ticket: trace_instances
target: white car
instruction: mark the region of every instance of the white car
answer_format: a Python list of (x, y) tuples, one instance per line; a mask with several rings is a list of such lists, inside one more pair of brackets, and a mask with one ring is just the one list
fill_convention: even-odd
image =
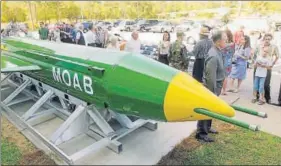
[(163, 33), (164, 31), (173, 32), (175, 27), (174, 27), (172, 23), (168, 21), (163, 21), (161, 22), (160, 22), (157, 24), (153, 26), (152, 26), (150, 31), (153, 32), (159, 32)]
[(184, 32), (185, 33), (185, 37), (186, 37), (184, 41), (188, 41), (190, 37), (191, 38), (193, 38), (197, 43), (199, 40), (199, 36), (200, 30), (202, 25), (199, 23), (195, 23), (192, 25), (192, 29), (188, 30), (190, 31)]
[(137, 28), (136, 26), (136, 22), (132, 20), (123, 20), (125, 21), (121, 21), (119, 24), (115, 29), (117, 29), (121, 31), (127, 31), (129, 32), (136, 29)]
[(176, 27), (176, 31), (190, 31), (188, 30), (192, 29), (192, 25), (194, 24), (194, 21), (190, 20), (189, 21), (185, 21), (181, 24)]

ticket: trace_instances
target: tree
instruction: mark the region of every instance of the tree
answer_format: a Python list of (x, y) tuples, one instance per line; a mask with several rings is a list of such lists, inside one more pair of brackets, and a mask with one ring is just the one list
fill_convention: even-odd
[(1, 12), (2, 10), (1, 21), (4, 22), (11, 22), (9, 21), (23, 22), (27, 20), (27, 13), (26, 8), (22, 7), (20, 6), (22, 5), (9, 5), (9, 3), (5, 2), (1, 2)]
[(73, 2), (68, 2), (63, 4), (65, 4), (65, 6), (63, 10), (63, 14), (65, 17), (66, 18), (70, 20), (74, 20), (75, 18), (76, 22), (80, 15), (80, 8)]
[(10, 9), (9, 8), (7, 4), (8, 3), (4, 1), (4, 2), (1, 3), (1, 12), (2, 10), (1, 14), (2, 12), (1, 18), (1, 22), (8, 22), (9, 20), (8, 21), (8, 16), (7, 15)]

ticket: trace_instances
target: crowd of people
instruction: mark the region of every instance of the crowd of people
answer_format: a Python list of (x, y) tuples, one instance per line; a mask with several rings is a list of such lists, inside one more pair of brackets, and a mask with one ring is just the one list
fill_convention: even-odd
[[(227, 95), (227, 92), (238, 93), (241, 85), (247, 74), (247, 69), (252, 64), (254, 69), (253, 88), (253, 97), (252, 102), (261, 105), (267, 103), (271, 103), (270, 84), (272, 68), (276, 63), (279, 58), (279, 54), (278, 47), (271, 43), (273, 36), (269, 33), (260, 33), (255, 41), (255, 45), (251, 44), (251, 38), (254, 38), (253, 34), (247, 35), (243, 32), (244, 28), (243, 26), (236, 32), (233, 34), (227, 27), (224, 31), (218, 30), (210, 33), (212, 28), (206, 25), (202, 25), (200, 32), (200, 39), (194, 47), (192, 53), (195, 57), (192, 76), (216, 95)], [(159, 45), (159, 61), (166, 64), (183, 71), (185, 71), (188, 64), (188, 57), (185, 45), (183, 43), (184, 33), (180, 32), (177, 33), (177, 39), (174, 43), (170, 43), (169, 38), (169, 33), (165, 31), (163, 38)], [(212, 120), (203, 120), (198, 121), (196, 138), (205, 142), (214, 142), (212, 138), (208, 137), (208, 133), (218, 134), (218, 132), (211, 128)], [(281, 106), (281, 86), (280, 84), (279, 102), (277, 105)], [(237, 80), (237, 84), (235, 87), (234, 84)], [(228, 86), (228, 81), (231, 84)]]
[(119, 41), (118, 37), (114, 35), (109, 34), (107, 29), (104, 29), (100, 27), (96, 27), (92, 24), (90, 24), (86, 33), (84, 33), (84, 28), (83, 24), (77, 24), (76, 27), (73, 25), (63, 23), (61, 26), (56, 26), (53, 28), (48, 28), (48, 24), (41, 23), (40, 25), (39, 34), (39, 38), (42, 40), (46, 40), (66, 43), (82, 45), (92, 47), (104, 48), (114, 50), (121, 50), (119, 51), (125, 50), (130, 52), (139, 53), (140, 53), (141, 43), (139, 39), (139, 36), (137, 31), (132, 32), (132, 36), (131, 40), (126, 42), (126, 46), (122, 41)]

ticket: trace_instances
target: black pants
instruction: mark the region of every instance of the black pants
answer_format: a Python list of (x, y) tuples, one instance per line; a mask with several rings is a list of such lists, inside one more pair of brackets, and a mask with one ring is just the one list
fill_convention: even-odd
[[(196, 135), (199, 136), (204, 136), (208, 135), (209, 132), (211, 128), (212, 122), (212, 120), (199, 120), (197, 124), (197, 131)], [(217, 84), (217, 87), (214, 92), (213, 90), (212, 92), (218, 96), (219, 96), (220, 93), (222, 88), (223, 82), (224, 81), (219, 81), (215, 84)]]
[[(265, 80), (264, 89), (265, 93), (264, 95), (267, 102), (270, 100), (271, 100), (270, 90), (270, 86), (271, 80), (272, 71), (273, 70), (269, 69), (268, 68), (267, 73)], [(254, 70), (254, 75), (253, 75), (255, 78), (256, 67)], [(257, 98), (259, 98), (259, 92), (257, 92)]]
[(96, 45), (96, 47), (103, 48), (103, 44), (101, 43), (95, 43)]
[(196, 59), (194, 63), (192, 74), (194, 79), (195, 78), (197, 81), (202, 82), (203, 82), (203, 77), (204, 65), (205, 59)]
[(89, 43), (88, 46), (92, 47), (96, 47), (96, 44), (94, 43)]
[(212, 121), (213, 120), (199, 120), (197, 124), (197, 135), (208, 135), (209, 130), (211, 129)]
[(72, 39), (68, 37), (64, 38), (62, 38), (61, 41), (65, 43), (72, 43)]
[(168, 56), (167, 54), (160, 54), (158, 60), (158, 61), (167, 65), (169, 65)]
[[(205, 59), (196, 59), (194, 63), (192, 74), (195, 79), (200, 82), (203, 82), (203, 78), (204, 66)], [(208, 133), (210, 129), (212, 124), (212, 120), (199, 120), (197, 124), (197, 134), (195, 135), (208, 135)]]

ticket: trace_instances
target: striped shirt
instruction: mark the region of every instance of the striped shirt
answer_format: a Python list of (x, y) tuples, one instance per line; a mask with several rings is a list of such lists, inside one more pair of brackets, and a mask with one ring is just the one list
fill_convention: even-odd
[(196, 59), (202, 59), (207, 57), (208, 55), (208, 53), (210, 49), (213, 45), (213, 44), (212, 40), (211, 40), (207, 38), (205, 39), (203, 39), (198, 42), (194, 47), (193, 51), (192, 52)]

